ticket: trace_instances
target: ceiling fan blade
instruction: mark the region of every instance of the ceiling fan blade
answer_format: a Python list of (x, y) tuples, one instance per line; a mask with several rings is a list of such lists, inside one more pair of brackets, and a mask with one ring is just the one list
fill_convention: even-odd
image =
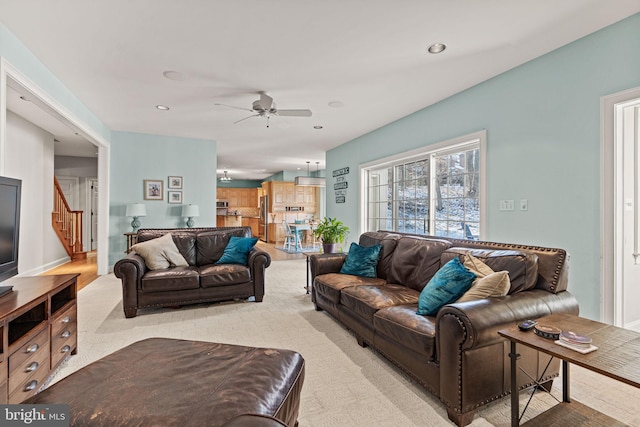
[(253, 112), (253, 110), (245, 108), (230, 105), (224, 104), (216, 103), (213, 105), (219, 106), (223, 106), (232, 108), (237, 109), (239, 109), (245, 111)]
[(291, 109), (289, 110), (277, 110), (277, 115), (280, 116), (303, 117), (310, 117), (312, 114), (311, 110), (305, 109)]
[(236, 124), (242, 121), (249, 119), (249, 118), (259, 116), (259, 114), (254, 114), (252, 115), (236, 121), (233, 123)]
[(270, 96), (263, 92), (260, 92), (260, 100), (259, 104), (262, 109), (266, 111), (270, 110), (273, 104), (273, 100)]

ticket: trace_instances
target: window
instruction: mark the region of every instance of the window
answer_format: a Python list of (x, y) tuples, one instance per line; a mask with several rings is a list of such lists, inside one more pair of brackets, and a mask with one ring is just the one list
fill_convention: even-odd
[(383, 229), (411, 233), (453, 237), (467, 239), (478, 239), (481, 231), (481, 200), (484, 177), (482, 171), (485, 132), (476, 134), (432, 146), (427, 150), (409, 153), (362, 167), (365, 198), (364, 202), (365, 230), (372, 231)]

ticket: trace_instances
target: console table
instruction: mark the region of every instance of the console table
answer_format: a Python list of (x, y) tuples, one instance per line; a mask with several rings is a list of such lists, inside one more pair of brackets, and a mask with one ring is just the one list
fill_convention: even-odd
[(36, 393), (68, 354), (77, 354), (77, 273), (60, 275), (25, 277), (15, 277), (4, 282), (3, 285), (12, 285), (14, 290), (0, 298), (0, 404), (17, 404)]
[(526, 426), (577, 425), (589, 426), (594, 425), (620, 426), (626, 425), (577, 402), (572, 402), (570, 396), (570, 363), (574, 364), (638, 388), (640, 388), (640, 333), (568, 314), (560, 313), (537, 319), (540, 324), (552, 325), (562, 330), (566, 330), (590, 336), (598, 349), (588, 354), (583, 354), (556, 344), (553, 340), (540, 337), (532, 331), (522, 332), (515, 326), (497, 332), (511, 342), (510, 356), (511, 360), (511, 426), (519, 426), (519, 394), (516, 380), (518, 367), (517, 363), (518, 355), (516, 345), (520, 344), (561, 359), (563, 374), (563, 402), (527, 422)]

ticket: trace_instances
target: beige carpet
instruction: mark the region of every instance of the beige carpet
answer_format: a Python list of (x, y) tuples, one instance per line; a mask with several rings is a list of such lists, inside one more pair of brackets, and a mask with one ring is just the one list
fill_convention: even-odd
[[(135, 341), (149, 337), (161, 337), (222, 342), (235, 344), (293, 349), (301, 353), (306, 361), (306, 376), (302, 394), (300, 426), (368, 426), (451, 426), (444, 408), (437, 399), (406, 377), (401, 372), (371, 349), (359, 347), (351, 334), (324, 312), (316, 312), (304, 288), (306, 281), (304, 260), (274, 261), (267, 271), (266, 295), (263, 303), (243, 302), (191, 306), (178, 309), (144, 310), (134, 319), (125, 319), (122, 311), (120, 281), (112, 275), (100, 277), (78, 293), (79, 353), (71, 358), (57, 371), (54, 382), (91, 362)], [(640, 390), (613, 381), (574, 366), (572, 370), (572, 397), (630, 425), (640, 426)], [(508, 426), (510, 418), (509, 398), (488, 405), (477, 413), (471, 426)], [(526, 415), (525, 420), (555, 404), (555, 400), (542, 393), (537, 393)], [(560, 398), (561, 393), (556, 384), (553, 394)]]

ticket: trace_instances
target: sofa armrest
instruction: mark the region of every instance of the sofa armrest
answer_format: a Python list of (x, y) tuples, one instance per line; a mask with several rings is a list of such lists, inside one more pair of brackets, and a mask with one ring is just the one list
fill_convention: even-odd
[(260, 249), (254, 247), (249, 254), (248, 261), (248, 266), (249, 266), (254, 287), (254, 295), (257, 302), (262, 301), (265, 292), (264, 288), (265, 280), (265, 271), (271, 262), (271, 258), (268, 253)]
[(480, 300), (451, 304), (444, 307), (437, 314), (436, 326), (437, 346), (439, 351), (438, 359), (443, 360), (455, 355), (449, 352), (456, 352), (492, 345), (505, 340), (497, 332), (527, 319), (535, 319), (558, 312), (578, 314), (579, 308), (576, 298), (566, 290), (555, 294), (539, 289), (534, 289), (498, 298), (487, 298)]
[(339, 273), (345, 260), (347, 255), (343, 253), (333, 253), (331, 254), (314, 254), (309, 256), (309, 263), (311, 274), (311, 282), (312, 284), (316, 276), (331, 273)]
[(141, 279), (146, 272), (147, 268), (143, 258), (135, 253), (131, 253), (115, 263), (113, 271), (116, 277), (121, 279), (123, 290), (123, 306), (126, 317), (135, 317), (137, 302), (137, 292), (141, 285)]

